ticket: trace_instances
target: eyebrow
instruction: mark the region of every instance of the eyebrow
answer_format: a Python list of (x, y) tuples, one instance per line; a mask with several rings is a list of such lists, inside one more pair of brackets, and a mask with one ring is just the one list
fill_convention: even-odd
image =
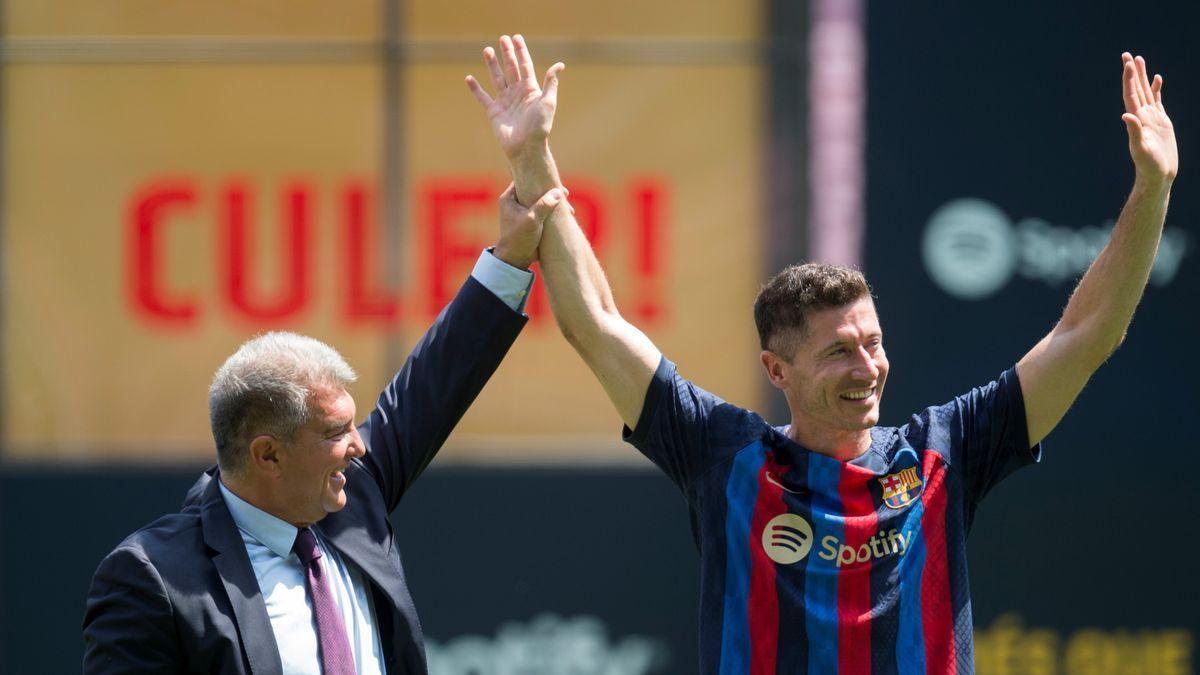
[[(818, 351), (821, 353), (826, 352), (835, 347), (856, 342), (851, 338), (846, 338), (844, 339), (840, 339), (829, 343)], [(882, 339), (882, 331), (869, 333), (865, 337), (865, 339), (877, 338)]]

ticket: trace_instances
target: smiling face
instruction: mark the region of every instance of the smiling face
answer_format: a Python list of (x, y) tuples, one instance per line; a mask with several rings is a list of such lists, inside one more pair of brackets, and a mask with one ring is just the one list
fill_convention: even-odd
[(882, 333), (873, 302), (870, 298), (862, 298), (841, 307), (816, 310), (809, 315), (806, 334), (795, 346), (795, 351), (790, 360), (771, 352), (763, 352), (763, 362), (774, 385), (785, 392), (791, 409), (793, 429), (811, 449), (823, 452), (844, 447), (851, 440), (860, 445), (864, 438), (869, 442), (869, 429), (878, 423), (880, 402), (889, 367), (882, 343)]
[(284, 444), (278, 456), (279, 464), (275, 487), (282, 518), (300, 527), (307, 526), (346, 506), (345, 471), (351, 459), (365, 455), (365, 446), (354, 424), (356, 409), (352, 397), (342, 388), (320, 388), (314, 390), (310, 398), (310, 420), (298, 429), (292, 442)]

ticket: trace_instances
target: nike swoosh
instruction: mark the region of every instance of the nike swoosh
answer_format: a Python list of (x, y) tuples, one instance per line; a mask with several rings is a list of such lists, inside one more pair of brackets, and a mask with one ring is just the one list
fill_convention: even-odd
[(766, 474), (766, 480), (772, 484), (776, 486), (789, 493), (799, 495), (804, 492), (790, 489), (777, 480), (768, 472)]

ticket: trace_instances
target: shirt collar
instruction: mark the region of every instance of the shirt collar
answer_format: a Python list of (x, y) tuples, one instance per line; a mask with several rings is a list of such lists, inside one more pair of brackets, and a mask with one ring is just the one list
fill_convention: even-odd
[(220, 490), (232, 517), (239, 530), (249, 535), (264, 545), (281, 558), (290, 557), (298, 531), (298, 528), (252, 505), (239, 497), (227, 488), (223, 482), (219, 481)]

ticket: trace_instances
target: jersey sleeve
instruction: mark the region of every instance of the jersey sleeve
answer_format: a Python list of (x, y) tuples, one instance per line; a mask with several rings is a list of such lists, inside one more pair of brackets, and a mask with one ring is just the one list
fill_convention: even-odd
[(1004, 372), (997, 380), (957, 397), (947, 404), (927, 410), (917, 421), (927, 428), (927, 441), (946, 456), (953, 471), (957, 472), (963, 481), (967, 522), (972, 521), (975, 507), (994, 486), (1021, 467), (1041, 461), (1041, 444), (1029, 444), (1028, 430), (1021, 388), (1015, 367)]
[(714, 395), (697, 386), (680, 375), (674, 363), (662, 357), (651, 382), (635, 429), (623, 428), (623, 439), (632, 445), (664, 471), (685, 492), (693, 480), (713, 462), (713, 440), (721, 435), (722, 410), (734, 408)]

